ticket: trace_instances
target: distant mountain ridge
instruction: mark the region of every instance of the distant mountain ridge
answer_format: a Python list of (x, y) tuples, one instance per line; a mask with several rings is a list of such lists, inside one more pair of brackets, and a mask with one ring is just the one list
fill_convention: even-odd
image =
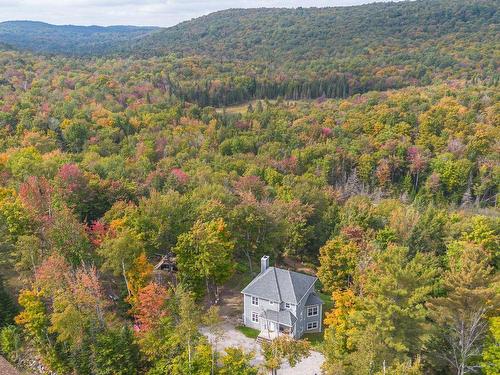
[(18, 49), (42, 53), (47, 53), (77, 55), (102, 54), (108, 53), (115, 48), (117, 44), (131, 41), (135, 38), (142, 37), (158, 28), (152, 27), (120, 26), (108, 26), (110, 27), (96, 26), (54, 25), (42, 22), (34, 21), (8, 21), (0, 23), (0, 43), (6, 45), (10, 45)]
[(120, 26), (59, 26), (29, 21), (11, 21), (0, 23), (0, 42), (24, 50), (72, 55), (115, 54), (155, 56), (173, 53), (185, 56), (196, 55), (227, 60), (258, 60), (282, 63), (288, 58), (294, 64), (301, 59), (313, 60), (354, 58), (379, 49), (387, 50), (397, 48), (403, 50), (394, 57), (402, 59), (403, 55), (418, 53), (420, 48), (433, 48), (441, 42), (450, 43), (464, 35), (474, 35), (479, 42), (498, 37), (500, 18), (500, 0), (419, 0), (391, 3), (376, 3), (346, 7), (314, 8), (277, 8), (231, 9), (213, 13), (167, 28)]
[(5, 22), (0, 24), (0, 48), (6, 49), (29, 50), (43, 53), (90, 57), (133, 58), (144, 66), (156, 66), (156, 85), (171, 88), (180, 98), (203, 105), (221, 106), (252, 99), (282, 97), (292, 100), (321, 97), (344, 97), (373, 90), (395, 89), (411, 85), (425, 85), (443, 80), (458, 79), (496, 85), (500, 80), (500, 46), (498, 39), (500, 32), (500, 0), (419, 0), (391, 3), (375, 3), (358, 6), (326, 8), (279, 8), (231, 9), (217, 12), (167, 28), (120, 26), (109, 27), (91, 26), (58, 26), (34, 22)]
[[(161, 55), (171, 51), (185, 55), (198, 54), (217, 58), (249, 60), (261, 59), (281, 62), (287, 58), (293, 59), (306, 58), (310, 60), (351, 57), (368, 49), (382, 45), (409, 48), (409, 40), (417, 46), (429, 40), (438, 41), (444, 38), (454, 38), (462, 33), (483, 33), (486, 38), (493, 35), (492, 31), (499, 32), (500, 12), (500, 0), (420, 0), (414, 1), (375, 3), (349, 7), (305, 8), (290, 9), (285, 8), (231, 9), (217, 12), (152, 33), (123, 47), (127, 50), (136, 53)], [(497, 30), (489, 29), (492, 24)]]

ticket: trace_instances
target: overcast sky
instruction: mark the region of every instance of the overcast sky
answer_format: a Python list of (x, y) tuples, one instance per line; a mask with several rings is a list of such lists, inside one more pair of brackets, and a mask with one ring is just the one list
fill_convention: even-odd
[(270, 7), (297, 7), (355, 5), (375, 1), (373, 0), (259, 0), (124, 0), (0, 0), (0, 21), (13, 20), (33, 20), (59, 24), (98, 25), (142, 25), (171, 26), (183, 21), (219, 10), (231, 8)]

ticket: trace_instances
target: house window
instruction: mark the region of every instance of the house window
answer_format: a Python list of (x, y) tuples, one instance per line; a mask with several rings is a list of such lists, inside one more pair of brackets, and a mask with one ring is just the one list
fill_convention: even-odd
[(313, 316), (317, 316), (319, 311), (318, 306), (307, 307), (307, 316), (309, 317)]
[(307, 330), (311, 330), (319, 328), (318, 327), (318, 322), (316, 321), (312, 322), (308, 322), (307, 325)]
[(259, 316), (258, 312), (252, 312), (251, 318), (252, 322), (257, 323), (259, 322)]
[(252, 302), (251, 300), (252, 305), (257, 306), (259, 305), (259, 301), (257, 297), (253, 297), (252, 295)]
[(290, 303), (285, 303), (285, 308), (290, 309), (291, 306)]

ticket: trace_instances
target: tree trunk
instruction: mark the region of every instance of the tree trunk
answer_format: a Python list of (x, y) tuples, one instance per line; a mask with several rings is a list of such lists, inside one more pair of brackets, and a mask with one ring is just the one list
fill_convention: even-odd
[(131, 295), (131, 293), (128, 280), (126, 274), (125, 266), (123, 258), (122, 259), (121, 263), (122, 265), (122, 272), (126, 286), (129, 298)]
[(211, 296), (210, 292), (209, 283), (208, 277), (206, 277), (206, 283), (207, 295), (209, 299), (210, 303), (212, 303), (213, 302)]
[[(250, 272), (251, 276), (253, 276), (253, 272), (251, 259), (250, 254), (248, 250), (243, 250), (248, 261), (249, 265)], [(247, 231), (246, 236), (246, 241), (248, 244), (249, 240), (249, 236)]]
[(249, 266), (250, 272), (250, 273), (253, 277), (253, 272), (252, 263), (250, 255), (248, 251), (245, 251), (245, 254), (247, 258)]
[(215, 303), (217, 306), (220, 302), (220, 298), (218, 286), (215, 283)]
[(32, 264), (33, 270), (33, 275), (36, 281), (36, 267), (34, 259), (32, 252), (30, 252), (30, 256)]

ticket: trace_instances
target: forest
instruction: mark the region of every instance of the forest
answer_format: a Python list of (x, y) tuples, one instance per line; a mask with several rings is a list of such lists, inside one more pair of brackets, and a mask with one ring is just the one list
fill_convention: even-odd
[(422, 0), (409, 2), (369, 4), (355, 7), (277, 9), (232, 9), (214, 13), (169, 28), (93, 27), (59, 26), (30, 22), (0, 22), (0, 41), (17, 50), (69, 56), (84, 56), (86, 68), (103, 64), (102, 57), (107, 60), (118, 59), (121, 65), (135, 64), (140, 74), (156, 76), (144, 78), (179, 98), (199, 105), (220, 107), (257, 99), (274, 99), (281, 97), (289, 100), (344, 97), (373, 90), (381, 91), (414, 85), (425, 86), (436, 80), (464, 79), (489, 85), (498, 83), (498, 39), (500, 18), (497, 0)]
[[(78, 57), (61, 44), (55, 51), (32, 51), (0, 36), (0, 354), (17, 367), (35, 374), (250, 375), (276, 373), (286, 361), (293, 366), (315, 349), (325, 357), (321, 369), (325, 375), (499, 374), (500, 370), (500, 220), (498, 202), (500, 179), (499, 3), (492, 1), (457, 1), (443, 0), (377, 4), (343, 8), (226, 10), (163, 30), (118, 30), (108, 37), (114, 51)], [(302, 264), (318, 276), (321, 294), (329, 303), (324, 318), (324, 336), (289, 342), (284, 339), (262, 344), (263, 366), (255, 364), (256, 353), (233, 347), (217, 350), (222, 322), (219, 290), (233, 289), (237, 292), (259, 272), (259, 258), (265, 254), (277, 265)], [(331, 36), (315, 26), (345, 27), (345, 12), (354, 17), (334, 49), (328, 42)], [(175, 278), (160, 277), (156, 265), (166, 254), (176, 257)], [(119, 33), (144, 33), (143, 51), (123, 42)], [(222, 43), (209, 52), (194, 43), (221, 39)], [(305, 36), (314, 42), (302, 61)], [(275, 43), (279, 46), (273, 58), (265, 54)], [(271, 62), (274, 58), (288, 61), (279, 67)], [(368, 23), (365, 37), (354, 37)], [(246, 27), (229, 32), (238, 21)], [(214, 334), (208, 337), (200, 332), (202, 326)], [(393, 40), (386, 37), (397, 29), (401, 30)]]

